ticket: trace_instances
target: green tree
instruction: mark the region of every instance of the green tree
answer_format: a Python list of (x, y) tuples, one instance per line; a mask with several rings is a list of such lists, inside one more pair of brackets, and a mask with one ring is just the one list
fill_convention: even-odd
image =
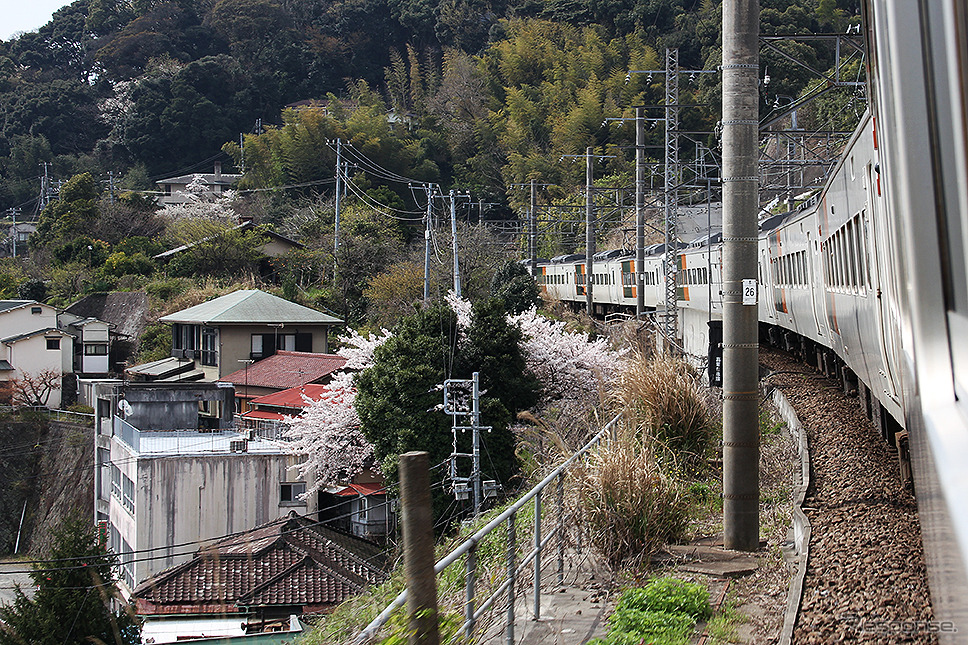
[(512, 261), (507, 261), (495, 273), (491, 283), (491, 295), (502, 300), (508, 313), (520, 313), (540, 304), (540, 292), (534, 280), (528, 271), (522, 264)]
[(89, 172), (72, 177), (61, 189), (59, 199), (50, 203), (41, 214), (37, 231), (31, 236), (30, 243), (34, 246), (43, 246), (73, 241), (78, 235), (87, 233), (97, 218), (99, 187), (97, 182)]
[[(507, 322), (502, 303), (497, 300), (486, 300), (474, 305), (471, 325), (462, 341), (458, 332), (456, 314), (446, 305), (439, 303), (402, 320), (393, 338), (376, 350), (373, 367), (361, 373), (353, 380), (358, 389), (356, 404), (364, 434), (374, 446), (376, 457), (392, 482), (396, 479), (397, 455), (412, 450), (428, 451), (431, 464), (440, 464), (450, 457), (453, 439), (450, 418), (437, 409), (442, 397), (437, 387), (447, 378), (471, 378), (473, 372), (479, 372), (482, 391), (481, 401), (482, 421), (492, 429), (482, 434), (482, 469), (484, 478), (507, 484), (518, 471), (510, 425), (517, 413), (536, 403), (537, 382), (524, 375), (524, 362), (519, 346), (521, 331)], [(450, 492), (439, 488), (433, 499), (437, 516), (444, 521), (450, 519), (444, 511), (452, 506)], [(458, 433), (458, 451), (470, 453), (470, 433)], [(431, 476), (434, 482), (441, 483), (447, 470), (437, 467)], [(462, 462), (460, 472), (464, 477), (468, 474), (468, 463)]]
[(117, 562), (116, 557), (106, 551), (99, 542), (94, 528), (79, 519), (72, 519), (63, 523), (55, 533), (53, 545), (49, 555), (50, 565), (36, 564), (30, 576), (37, 590), (31, 600), (17, 586), (13, 604), (0, 607), (0, 618), (7, 624), (0, 632), (0, 645), (86, 645), (92, 642), (123, 645), (140, 643), (140, 627), (134, 618), (125, 612), (116, 613), (111, 609), (112, 601), (119, 601), (113, 572)]

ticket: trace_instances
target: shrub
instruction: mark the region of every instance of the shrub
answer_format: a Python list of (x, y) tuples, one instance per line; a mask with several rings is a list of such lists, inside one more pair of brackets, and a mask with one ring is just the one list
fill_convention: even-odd
[(612, 566), (618, 566), (625, 562), (646, 559), (664, 543), (681, 537), (688, 525), (690, 504), (682, 485), (659, 469), (645, 443), (631, 432), (600, 448), (576, 474), (576, 487), (583, 522), (592, 532), (591, 542)]
[(706, 458), (718, 440), (718, 428), (700, 391), (692, 369), (684, 361), (666, 356), (658, 356), (650, 359), (640, 356), (628, 361), (613, 391), (613, 404), (622, 409), (631, 426), (640, 428), (647, 436), (667, 449), (664, 453), (657, 451), (657, 455), (692, 474), (698, 473), (705, 465)]

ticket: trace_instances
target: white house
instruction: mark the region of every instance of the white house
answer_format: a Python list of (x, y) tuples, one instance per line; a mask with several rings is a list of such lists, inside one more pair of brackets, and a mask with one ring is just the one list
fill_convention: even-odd
[(280, 442), (250, 437), (232, 428), (234, 389), (231, 385), (208, 383), (105, 383), (96, 385), (95, 515), (108, 534), (110, 548), (120, 556), (123, 583), (131, 590), (144, 579), (164, 569), (190, 559), (203, 541), (235, 533), (286, 516), (291, 509), (303, 514), (317, 511), (314, 503), (301, 500), (307, 484), (289, 470), (299, 460)]
[(156, 184), (161, 194), (158, 201), (160, 205), (181, 204), (195, 201), (200, 198), (206, 201), (212, 201), (230, 189), (232, 185), (242, 178), (242, 174), (234, 174), (222, 173), (221, 162), (214, 162), (214, 173), (202, 173), (182, 175), (158, 180)]
[(52, 407), (59, 407), (62, 399), (62, 384), (63, 376), (73, 371), (74, 337), (58, 327), (58, 309), (32, 300), (0, 300), (0, 381), (46, 380), (51, 387), (44, 403)]

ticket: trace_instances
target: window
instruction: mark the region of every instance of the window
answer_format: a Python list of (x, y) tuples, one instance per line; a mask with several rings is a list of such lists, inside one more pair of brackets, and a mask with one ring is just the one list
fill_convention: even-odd
[(103, 343), (91, 344), (84, 344), (84, 356), (104, 356), (108, 355), (108, 345)]
[(281, 484), (281, 490), (280, 501), (282, 505), (305, 505), (305, 501), (299, 498), (306, 493), (306, 484), (303, 482), (285, 482)]
[(210, 327), (201, 327), (201, 352), (200, 361), (202, 365), (213, 366), (217, 366), (217, 329)]
[(263, 358), (263, 335), (259, 334), (252, 334), (251, 339), (251, 358)]
[(55, 338), (47, 337), (46, 340), (46, 350), (60, 350), (60, 337)]
[(121, 481), (122, 476), (118, 467), (113, 462), (110, 466), (111, 472), (111, 495), (120, 500), (122, 495), (121, 488), (122, 488)]
[(123, 489), (122, 494), (122, 506), (133, 515), (135, 511), (135, 506), (134, 501), (135, 497), (134, 486), (134, 482), (124, 474), (122, 474), (122, 485)]
[(367, 521), (368, 505), (368, 498), (364, 496), (361, 496), (358, 501), (359, 501), (358, 521), (362, 523)]

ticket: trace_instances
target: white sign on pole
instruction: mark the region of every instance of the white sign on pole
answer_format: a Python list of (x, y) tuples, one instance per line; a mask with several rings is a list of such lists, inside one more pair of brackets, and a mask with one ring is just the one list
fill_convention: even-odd
[(757, 281), (754, 279), (742, 279), (742, 305), (756, 305), (758, 301), (757, 296), (758, 296)]

